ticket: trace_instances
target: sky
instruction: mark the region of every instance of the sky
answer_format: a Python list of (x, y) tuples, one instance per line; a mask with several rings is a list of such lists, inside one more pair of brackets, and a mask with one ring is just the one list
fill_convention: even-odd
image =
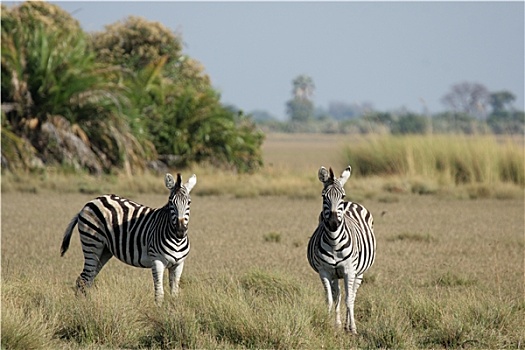
[(437, 113), (446, 109), (440, 100), (455, 84), (465, 82), (480, 83), (492, 92), (507, 90), (516, 96), (514, 107), (524, 110), (524, 5), (524, 1), (502, 2), (355, 2), (351, 1), (321, 2), (277, 2), (271, 1), (249, 2), (166, 2), (51, 1), (77, 18), (85, 32), (102, 31), (104, 27), (132, 15), (159, 22), (182, 36), (184, 45), (183, 53), (201, 62), (224, 103), (234, 105), (247, 113), (263, 109), (279, 119), (286, 119), (286, 102), (292, 97), (292, 80), (302, 74), (310, 76), (315, 84), (313, 103), (326, 110), (331, 102), (354, 104), (371, 103), (377, 111), (393, 111), (405, 109), (418, 113)]

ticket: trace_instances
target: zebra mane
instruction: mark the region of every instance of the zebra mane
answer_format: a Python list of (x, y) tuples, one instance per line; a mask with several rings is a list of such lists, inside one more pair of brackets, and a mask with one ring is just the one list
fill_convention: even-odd
[(334, 174), (332, 168), (330, 166), (329, 170), (330, 178), (332, 180), (334, 180)]
[(182, 178), (180, 173), (177, 173), (177, 180), (175, 186), (175, 190), (179, 189), (181, 186)]

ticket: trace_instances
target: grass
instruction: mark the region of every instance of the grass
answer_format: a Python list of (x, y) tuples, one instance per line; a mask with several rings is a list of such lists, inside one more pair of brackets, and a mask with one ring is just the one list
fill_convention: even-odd
[[(524, 155), (523, 144), (509, 138), (498, 138), (490, 136), (432, 135), (434, 136), (391, 136), (371, 137), (365, 142), (348, 145), (346, 149), (346, 159), (349, 164), (354, 164), (358, 174), (368, 176), (400, 175), (410, 179), (419, 178), (435, 181), (439, 184), (466, 184), (481, 183), (485, 184), (510, 183), (523, 187), (525, 183)], [(428, 185), (419, 181), (412, 186), (413, 192), (427, 192)]]
[[(59, 249), (64, 230), (72, 216), (89, 200), (98, 194), (113, 192), (153, 207), (165, 205), (167, 197), (162, 174), (129, 178), (116, 175), (95, 179), (86, 175), (65, 176), (57, 172), (23, 175), (6, 174), (2, 178), (2, 248), (1, 265), (2, 349), (189, 349), (239, 349), (254, 348), (277, 349), (404, 348), (477, 348), (520, 349), (525, 345), (525, 305), (523, 280), (524, 222), (523, 187), (512, 182), (478, 182), (459, 184), (420, 174), (363, 177), (358, 171), (360, 166), (352, 164), (353, 174), (346, 186), (347, 198), (361, 202), (374, 214), (378, 252), (375, 264), (365, 277), (356, 299), (355, 312), (359, 336), (353, 336), (334, 330), (334, 319), (327, 314), (322, 285), (306, 260), (306, 245), (315, 228), (322, 205), (317, 170), (320, 165), (332, 166), (337, 173), (345, 167), (344, 149), (354, 140), (316, 136), (309, 147), (308, 135), (300, 135), (297, 143), (283, 135), (272, 135), (265, 147), (267, 168), (256, 175), (241, 175), (204, 168), (183, 169), (183, 179), (195, 171), (199, 180), (193, 192), (190, 234), (192, 248), (182, 276), (180, 296), (170, 297), (165, 279), (166, 298), (162, 307), (155, 307), (151, 270), (131, 268), (113, 258), (103, 269), (86, 297), (75, 297), (73, 286), (84, 262), (76, 230), (67, 255), (61, 259)], [(356, 145), (365, 144), (367, 140), (356, 140)]]
[[(196, 348), (230, 349), (235, 348), (307, 349), (330, 348), (521, 348), (524, 342), (523, 255), (523, 201), (513, 199), (445, 200), (435, 196), (408, 195), (393, 203), (367, 199), (364, 203), (373, 213), (388, 212), (375, 218), (378, 253), (376, 263), (366, 275), (356, 301), (356, 318), (359, 335), (355, 337), (333, 329), (334, 320), (327, 315), (321, 283), (306, 261), (306, 244), (316, 224), (321, 204), (320, 198), (304, 199), (281, 197), (238, 198), (226, 196), (194, 196), (190, 226), (192, 248), (181, 282), (181, 294), (177, 297), (167, 296), (162, 308), (155, 307), (151, 270), (129, 267), (115, 260), (110, 261), (97, 278), (87, 297), (75, 297), (73, 286), (84, 262), (76, 232), (67, 256), (60, 258), (59, 249), (63, 231), (72, 216), (91, 195), (76, 193), (9, 193), (2, 194), (2, 349), (20, 349), (149, 348), (153, 349)], [(166, 195), (137, 195), (137, 201), (159, 207), (166, 201)], [(263, 236), (279, 232), (280, 242), (264, 242)], [(238, 215), (248, 209), (252, 215)], [(37, 210), (27, 210), (27, 203)]]
[[(265, 167), (255, 174), (238, 174), (226, 171), (220, 171), (210, 166), (193, 166), (187, 169), (172, 169), (173, 173), (182, 172), (184, 179), (195, 172), (199, 183), (194, 193), (201, 196), (232, 196), (238, 198), (256, 198), (262, 196), (284, 196), (300, 199), (310, 199), (319, 197), (319, 182), (317, 178), (317, 171), (321, 165), (333, 168), (338, 175), (349, 163), (352, 167), (352, 180), (347, 189), (355, 200), (393, 195), (416, 194), (470, 199), (485, 198), (497, 198), (502, 199), (523, 198), (525, 185), (523, 140), (519, 141), (503, 137), (496, 139), (490, 136), (410, 136), (398, 137), (390, 136), (354, 137), (339, 135), (295, 135), (269, 134), (263, 148)], [(43, 192), (80, 193), (88, 195), (115, 192), (127, 197), (148, 193), (165, 193), (162, 174), (145, 173), (134, 176), (115, 174), (96, 177), (81, 173), (74, 174), (51, 168), (44, 172), (32, 174), (18, 174), (6, 173), (2, 175), (2, 192), (16, 192), (39, 193)]]
[(263, 236), (265, 242), (272, 242), (279, 243), (281, 240), (281, 234), (277, 232), (269, 232)]
[(435, 242), (436, 238), (429, 234), (404, 232), (401, 233), (391, 238), (389, 238), (389, 241), (394, 241), (398, 240), (403, 241), (424, 242), (428, 243)]

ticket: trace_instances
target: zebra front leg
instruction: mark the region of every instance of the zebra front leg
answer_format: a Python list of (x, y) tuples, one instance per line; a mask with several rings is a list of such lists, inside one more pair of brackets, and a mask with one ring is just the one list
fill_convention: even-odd
[[(328, 314), (331, 314), (334, 301), (334, 296), (332, 292), (332, 280), (328, 273), (321, 271), (320, 274), (321, 281), (325, 290), (326, 299), (328, 311)], [(337, 324), (337, 320), (336, 321), (336, 326)], [(337, 314), (336, 317), (337, 318)]]
[(355, 322), (354, 313), (354, 306), (356, 291), (355, 284), (356, 282), (355, 277), (355, 273), (351, 272), (344, 275), (345, 291), (345, 300), (347, 309), (346, 311), (345, 326), (345, 330), (350, 332), (354, 334), (357, 334), (356, 326)]
[(152, 271), (154, 284), (155, 294), (155, 301), (158, 306), (162, 304), (164, 296), (163, 283), (163, 275), (165, 267), (164, 263), (159, 260), (154, 260), (152, 266)]
[(169, 268), (169, 278), (170, 290), (172, 295), (178, 295), (179, 289), (179, 284), (183, 269), (184, 265), (184, 262), (182, 262), (177, 265)]
[(342, 324), (341, 320), (340, 307), (341, 295), (339, 285), (339, 281), (337, 278), (333, 278), (331, 282), (332, 296), (335, 303), (335, 311), (336, 315), (335, 320), (335, 324), (336, 328), (341, 328)]

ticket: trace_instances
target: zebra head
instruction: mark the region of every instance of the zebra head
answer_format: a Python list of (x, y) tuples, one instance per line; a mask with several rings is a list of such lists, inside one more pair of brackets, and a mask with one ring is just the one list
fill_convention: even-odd
[(165, 177), (165, 185), (171, 191), (168, 204), (171, 216), (171, 221), (175, 229), (176, 236), (179, 238), (183, 238), (187, 233), (190, 214), (190, 207), (191, 201), (190, 192), (196, 183), (197, 181), (196, 176), (194, 173), (185, 184), (182, 184), (182, 180), (180, 172), (177, 175), (177, 180), (175, 181), (172, 175), (168, 173)]
[(323, 202), (322, 219), (325, 225), (330, 231), (335, 232), (340, 225), (342, 224), (344, 216), (344, 201), (345, 193), (344, 186), (351, 174), (351, 168), (349, 165), (337, 180), (334, 176), (333, 170), (330, 167), (329, 172), (325, 167), (321, 167), (318, 172), (318, 179), (325, 185), (322, 192)]

